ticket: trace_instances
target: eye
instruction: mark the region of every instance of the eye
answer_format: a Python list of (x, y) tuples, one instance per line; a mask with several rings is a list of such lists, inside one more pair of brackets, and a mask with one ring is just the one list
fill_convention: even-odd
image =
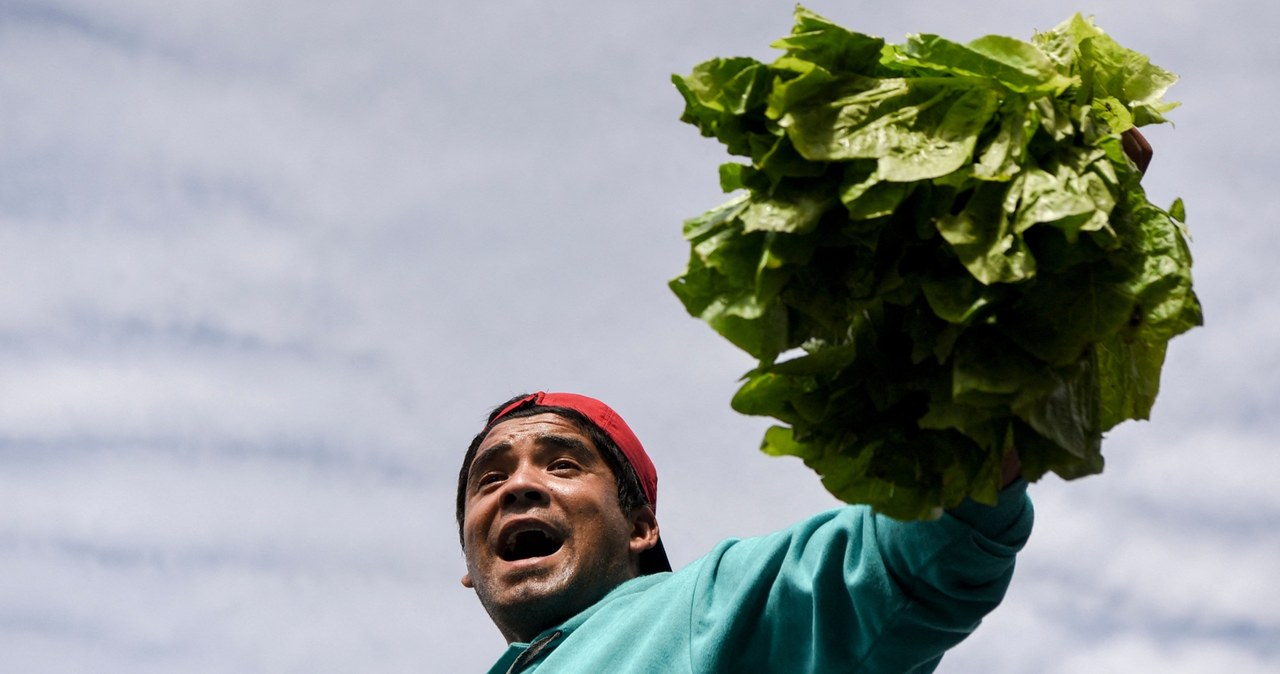
[(550, 464), (549, 469), (554, 471), (565, 470), (573, 470), (578, 467), (576, 463), (568, 459), (557, 459)]
[(491, 472), (483, 475), (476, 480), (477, 486), (483, 486), (497, 482), (502, 480), (505, 476), (500, 473), (495, 472)]

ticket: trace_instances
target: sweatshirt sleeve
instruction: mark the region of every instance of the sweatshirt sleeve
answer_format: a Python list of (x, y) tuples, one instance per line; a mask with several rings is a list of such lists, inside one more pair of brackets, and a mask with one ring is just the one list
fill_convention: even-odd
[(1003, 598), (1014, 569), (1014, 559), (1030, 534), (1034, 514), (1023, 481), (1004, 489), (995, 508), (968, 502), (931, 522), (899, 522), (858, 506), (841, 507), (764, 538), (724, 542), (701, 561), (690, 622), (690, 659), (695, 671), (894, 672), (932, 672), (946, 650), (963, 640)]

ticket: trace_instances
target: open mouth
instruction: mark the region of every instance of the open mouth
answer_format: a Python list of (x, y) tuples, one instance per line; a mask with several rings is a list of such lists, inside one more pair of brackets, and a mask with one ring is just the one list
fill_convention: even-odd
[(533, 529), (514, 532), (506, 537), (498, 553), (500, 558), (509, 562), (548, 556), (553, 554), (561, 548), (563, 541), (552, 534), (539, 530)]

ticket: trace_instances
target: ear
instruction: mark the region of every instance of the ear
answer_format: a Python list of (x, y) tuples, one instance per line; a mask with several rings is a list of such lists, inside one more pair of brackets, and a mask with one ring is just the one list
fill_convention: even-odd
[(632, 553), (637, 555), (655, 546), (659, 538), (659, 528), (654, 511), (650, 506), (646, 505), (635, 509), (632, 515), (632, 529), (629, 546)]
[(470, 589), (474, 589), (474, 585), (470, 576), (469, 573), (462, 575), (461, 584), (465, 587)]

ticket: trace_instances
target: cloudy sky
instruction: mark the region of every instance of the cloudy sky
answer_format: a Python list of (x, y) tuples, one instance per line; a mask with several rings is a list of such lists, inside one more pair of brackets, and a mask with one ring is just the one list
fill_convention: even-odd
[[(463, 569), (451, 510), (460, 453), (492, 405), (526, 389), (578, 390), (609, 400), (644, 439), (661, 472), (663, 539), (679, 567), (722, 538), (770, 532), (835, 503), (799, 461), (766, 458), (755, 450), (766, 421), (734, 415), (727, 403), (749, 360), (684, 311), (665, 286), (686, 261), (679, 223), (718, 203), (719, 146), (678, 121), (682, 105), (668, 77), (712, 56), (774, 57), (767, 44), (790, 31), (791, 1), (586, 1), (0, 0), (0, 673), (483, 672), (504, 643), (460, 578)], [(1280, 5), (1262, 0), (1112, 0), (1105, 3), (812, 0), (809, 7), (851, 28), (899, 41), (909, 32), (933, 32), (964, 41), (990, 32), (1025, 37), (1083, 10), (1117, 39), (1183, 77), (1172, 93), (1175, 127), (1148, 129), (1157, 155), (1145, 182), (1154, 202), (1185, 198), (1207, 325), (1174, 341), (1154, 419), (1122, 426), (1106, 439), (1107, 473), (1070, 484), (1051, 478), (1032, 486), (1038, 523), (1005, 604), (943, 662), (940, 672), (1275, 672), (1280, 666), (1280, 457), (1280, 300), (1274, 292), (1280, 241), (1277, 132)]]

